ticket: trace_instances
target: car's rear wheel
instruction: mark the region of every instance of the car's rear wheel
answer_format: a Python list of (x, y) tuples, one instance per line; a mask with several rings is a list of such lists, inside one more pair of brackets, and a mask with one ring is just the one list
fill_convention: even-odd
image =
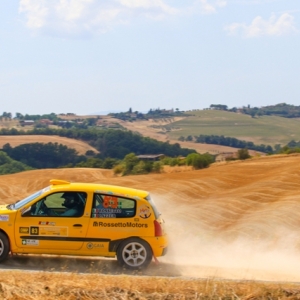
[(1, 232), (0, 233), (0, 262), (4, 261), (7, 257), (9, 253), (10, 249), (8, 238), (7, 239), (6, 235)]
[(152, 260), (153, 253), (151, 248), (147, 242), (141, 239), (137, 238), (130, 238), (123, 241), (119, 247), (117, 251), (117, 259), (120, 265), (129, 269), (139, 269), (146, 268)]

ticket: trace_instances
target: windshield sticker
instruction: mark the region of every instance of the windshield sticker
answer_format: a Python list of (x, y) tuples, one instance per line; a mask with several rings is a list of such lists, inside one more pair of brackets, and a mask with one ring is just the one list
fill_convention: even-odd
[(139, 215), (142, 219), (146, 219), (150, 217), (151, 215), (151, 211), (149, 206), (144, 205), (140, 207), (139, 210)]
[(19, 229), (19, 233), (28, 234), (29, 234), (29, 227), (20, 227)]
[(25, 239), (27, 240), (22, 240), (22, 245), (38, 246), (39, 245), (39, 241), (37, 240)]
[(135, 222), (126, 222), (122, 223), (122, 222), (115, 223), (101, 222), (95, 222), (97, 221), (93, 222), (93, 227), (131, 227), (144, 228), (148, 228), (148, 224), (143, 224)]
[(0, 221), (9, 221), (9, 215), (0, 215)]

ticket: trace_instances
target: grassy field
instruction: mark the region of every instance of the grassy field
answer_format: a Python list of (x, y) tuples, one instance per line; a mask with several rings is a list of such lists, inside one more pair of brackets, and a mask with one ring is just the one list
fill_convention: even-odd
[(254, 118), (248, 115), (216, 110), (199, 110), (190, 112), (188, 113), (194, 115), (167, 125), (162, 126), (165, 130), (172, 129), (166, 133), (172, 139), (177, 139), (181, 136), (187, 137), (189, 135), (222, 135), (228, 137), (234, 137), (242, 140), (251, 141), (258, 145), (262, 144), (274, 146), (276, 144), (281, 144), (282, 146), (293, 140), (300, 141), (300, 133), (299, 129), (300, 125), (300, 119), (291, 119), (273, 116), (265, 116)]

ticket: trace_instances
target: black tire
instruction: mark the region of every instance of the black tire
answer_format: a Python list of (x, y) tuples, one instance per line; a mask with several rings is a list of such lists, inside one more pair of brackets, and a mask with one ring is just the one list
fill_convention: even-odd
[(0, 232), (0, 262), (1, 262), (7, 259), (10, 249), (10, 247), (8, 239), (4, 233)]
[(130, 238), (123, 241), (120, 245), (117, 250), (117, 259), (119, 263), (122, 267), (126, 267), (128, 269), (142, 269), (147, 267), (150, 263), (152, 259), (153, 254), (151, 248), (147, 242), (141, 239), (137, 238)]

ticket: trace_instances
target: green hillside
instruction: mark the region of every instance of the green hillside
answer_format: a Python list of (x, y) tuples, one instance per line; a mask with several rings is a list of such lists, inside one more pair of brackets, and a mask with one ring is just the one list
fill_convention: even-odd
[(263, 116), (252, 118), (251, 116), (243, 114), (231, 112), (215, 110), (198, 110), (196, 111), (191, 111), (186, 113), (187, 117), (179, 121), (164, 126), (164, 130), (167, 131), (168, 136), (172, 139), (177, 139), (181, 136), (188, 137), (186, 136), (213, 135), (222, 135), (228, 137), (234, 137), (241, 140), (251, 141), (256, 144), (264, 144), (273, 146), (277, 144), (285, 145), (292, 140), (300, 141), (300, 118), (286, 118), (275, 116)]

